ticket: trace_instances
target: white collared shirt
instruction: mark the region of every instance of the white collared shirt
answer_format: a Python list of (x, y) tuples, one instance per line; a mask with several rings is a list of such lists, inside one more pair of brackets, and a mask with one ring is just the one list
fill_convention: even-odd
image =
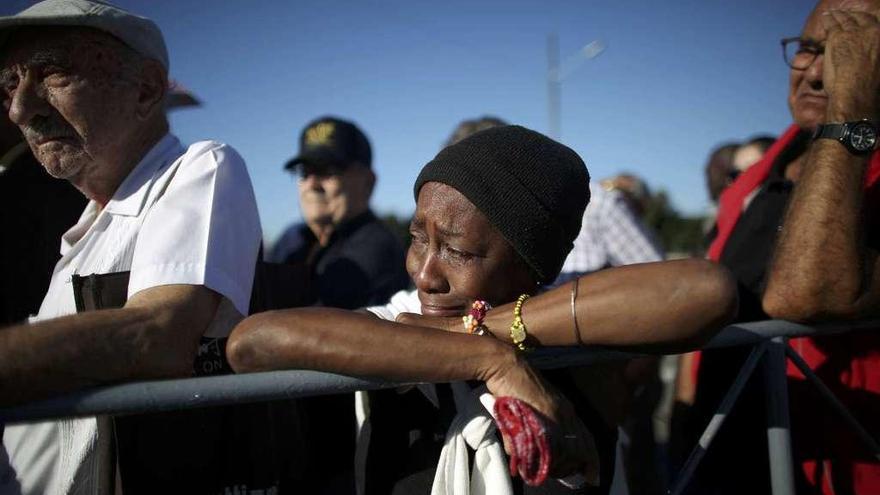
[[(244, 162), (232, 148), (218, 142), (202, 141), (184, 149), (176, 137), (168, 134), (155, 145), (125, 179), (102, 211), (94, 201), (88, 204), (76, 225), (62, 236), (61, 258), (56, 267), (38, 315), (30, 321), (39, 321), (77, 313), (70, 276), (130, 271), (128, 298), (147, 288), (173, 284), (203, 285), (222, 295), (223, 299), (205, 337), (225, 337), (237, 321), (247, 314), (261, 232), (254, 194)], [(0, 466), (0, 494), (37, 493), (100, 493), (109, 488), (109, 446), (112, 441), (107, 418), (91, 418), (6, 426), (2, 443), (10, 462)]]

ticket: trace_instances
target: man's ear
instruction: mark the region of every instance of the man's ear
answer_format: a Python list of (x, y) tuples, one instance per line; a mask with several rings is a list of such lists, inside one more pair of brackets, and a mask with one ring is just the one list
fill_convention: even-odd
[(152, 116), (156, 111), (165, 112), (165, 101), (168, 88), (168, 78), (164, 67), (157, 61), (150, 59), (146, 59), (141, 65), (138, 91), (137, 114), (138, 118), (145, 120)]
[(376, 176), (374, 172), (371, 168), (366, 168), (367, 177), (366, 175), (368, 191), (367, 198), (371, 197), (377, 180)]

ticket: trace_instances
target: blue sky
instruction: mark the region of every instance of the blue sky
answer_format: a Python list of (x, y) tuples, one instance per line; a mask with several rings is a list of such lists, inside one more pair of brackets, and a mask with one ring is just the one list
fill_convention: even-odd
[[(726, 140), (743, 140), (757, 133), (778, 134), (791, 122), (786, 103), (788, 72), (781, 59), (779, 38), (797, 35), (813, 2), (744, 0), (634, 1), (371, 1), (119, 0), (116, 4), (155, 20), (164, 32), (171, 56), (171, 74), (205, 101), (204, 107), (172, 113), (172, 128), (186, 142), (215, 138), (233, 145), (246, 158), (257, 196), (265, 235), (270, 242), (290, 222), (299, 218), (294, 177), (282, 171), (282, 163), (295, 154), (301, 126), (321, 114), (335, 114), (356, 121), (371, 139), (379, 181), (373, 199), (374, 210), (409, 215), (414, 208), (411, 186), (422, 165), (432, 158), (458, 121), (488, 113), (547, 133), (546, 38), (556, 32), (563, 58), (596, 38), (607, 46), (601, 56), (586, 62), (562, 82), (562, 141), (580, 154), (596, 180), (625, 170), (643, 176), (653, 189), (666, 189), (681, 212), (698, 214), (708, 207), (702, 168), (712, 147)], [(10, 14), (30, 4), (23, 0), (5, 0), (0, 13)]]

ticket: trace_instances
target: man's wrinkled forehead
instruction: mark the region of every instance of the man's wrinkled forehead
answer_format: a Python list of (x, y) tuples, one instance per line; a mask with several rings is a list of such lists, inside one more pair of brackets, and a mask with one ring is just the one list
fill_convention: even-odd
[(59, 36), (54, 33), (42, 33), (40, 29), (29, 28), (13, 33), (2, 47), (1, 65), (5, 69), (17, 64), (28, 65), (58, 64), (69, 65), (74, 43), (67, 36), (63, 37)]
[(880, 14), (880, 0), (820, 0), (816, 5), (805, 22), (801, 35), (805, 38), (818, 39), (824, 39), (825, 33), (821, 19), (821, 15), (830, 10), (846, 10), (871, 12), (876, 15)]
[(0, 66), (7, 69), (14, 64), (29, 65), (57, 65), (63, 67), (72, 66), (75, 62), (93, 59), (109, 61), (115, 53), (125, 46), (112, 36), (90, 28), (68, 27), (26, 27), (15, 31), (1, 48)]

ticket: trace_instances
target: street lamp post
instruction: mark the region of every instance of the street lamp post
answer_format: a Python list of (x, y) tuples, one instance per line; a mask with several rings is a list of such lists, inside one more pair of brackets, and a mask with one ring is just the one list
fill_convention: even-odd
[(561, 81), (577, 69), (585, 61), (594, 58), (603, 52), (606, 47), (602, 41), (595, 40), (587, 44), (560, 63), (560, 59), (558, 38), (556, 34), (549, 34), (547, 40), (547, 51), (548, 65), (547, 76), (549, 135), (558, 141), (561, 137)]

